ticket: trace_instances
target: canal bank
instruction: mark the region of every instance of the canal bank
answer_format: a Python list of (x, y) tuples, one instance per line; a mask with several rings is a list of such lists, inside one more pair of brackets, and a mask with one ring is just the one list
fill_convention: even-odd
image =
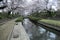
[(37, 22), (40, 24), (48, 28), (55, 30), (60, 32), (60, 27), (58, 26), (53, 25), (42, 22)]
[(30, 20), (31, 21), (36, 24), (40, 24), (48, 28), (52, 29), (56, 31), (59, 31), (60, 33), (60, 26), (58, 26), (50, 24), (40, 21), (36, 21), (29, 18)]

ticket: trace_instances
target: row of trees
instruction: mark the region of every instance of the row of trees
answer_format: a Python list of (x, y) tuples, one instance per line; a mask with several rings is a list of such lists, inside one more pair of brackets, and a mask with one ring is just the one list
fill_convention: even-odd
[[(57, 10), (54, 9), (51, 7), (56, 4), (53, 4), (54, 2), (51, 3), (51, 5), (49, 5), (49, 2), (50, 0), (45, 0), (46, 3), (45, 6), (46, 8), (42, 10), (41, 10), (41, 12), (38, 12), (39, 10), (36, 11), (36, 12), (32, 12), (31, 16), (34, 16), (34, 17), (40, 17), (40, 18), (55, 18), (57, 16), (58, 13), (57, 13)], [(49, 5), (49, 6), (48, 5)], [(37, 9), (38, 9), (38, 8)]]
[(15, 18), (20, 16), (19, 13), (12, 14), (8, 12), (9, 13), (4, 12), (2, 13), (0, 13), (0, 19), (6, 19), (6, 18), (10, 19)]
[(55, 18), (57, 15), (58, 14), (57, 11), (45, 11), (47, 10), (39, 12), (37, 11), (35, 12), (30, 15), (31, 16), (39, 18)]
[[(2, 10), (2, 12), (0, 12), (0, 19), (6, 19), (7, 18), (11, 19), (11, 18), (16, 18), (16, 17), (20, 16), (19, 13), (14, 13), (14, 10), (16, 10), (17, 8), (14, 8), (14, 1), (8, 2), (8, 0), (5, 0), (6, 2), (4, 2), (4, 0), (1, 0), (0, 2), (2, 3), (0, 4), (0, 10)], [(6, 9), (6, 12), (3, 10)], [(1, 4), (4, 4), (1, 6)], [(12, 15), (11, 12), (13, 12)], [(6, 4), (6, 5), (5, 4)], [(4, 5), (5, 5), (5, 6)]]

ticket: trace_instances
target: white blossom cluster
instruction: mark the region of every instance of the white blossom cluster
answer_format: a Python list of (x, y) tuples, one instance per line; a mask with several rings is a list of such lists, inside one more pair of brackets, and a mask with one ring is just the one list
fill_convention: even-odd
[[(22, 14), (27, 14), (33, 11), (35, 12), (35, 11), (39, 10), (40, 11), (46, 9), (50, 10), (48, 9), (52, 8), (50, 9), (57, 11), (58, 8), (59, 10), (59, 5), (58, 4), (60, 3), (59, 0), (3, 0), (5, 3), (6, 1), (7, 7), (3, 9), (2, 10), (7, 11), (12, 11), (13, 10), (15, 12), (20, 12)], [(0, 1), (0, 5), (4, 5), (1, 3)], [(0, 11), (1, 11), (1, 10), (0, 10)]]

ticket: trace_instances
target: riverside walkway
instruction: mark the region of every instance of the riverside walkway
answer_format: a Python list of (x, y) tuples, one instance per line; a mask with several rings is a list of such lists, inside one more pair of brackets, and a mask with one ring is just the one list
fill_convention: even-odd
[[(15, 20), (17, 19), (13, 19), (13, 20), (7, 22), (1, 26), (0, 27), (0, 40), (29, 40), (29, 38), (23, 26), (22, 25), (20, 21), (20, 24), (19, 22), (17, 26)], [(16, 36), (17, 35), (19, 36)]]
[(7, 39), (9, 35), (13, 29), (14, 24), (15, 26), (15, 20), (17, 19), (13, 19), (13, 20), (6, 22), (4, 23), (6, 24), (1, 25), (0, 28), (0, 40), (7, 40)]

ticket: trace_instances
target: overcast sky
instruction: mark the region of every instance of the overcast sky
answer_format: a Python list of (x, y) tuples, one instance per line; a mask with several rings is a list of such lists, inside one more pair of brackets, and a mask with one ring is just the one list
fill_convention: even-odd
[(51, 5), (52, 9), (57, 10), (58, 5), (57, 4), (57, 0), (49, 0), (48, 8), (50, 8)]

